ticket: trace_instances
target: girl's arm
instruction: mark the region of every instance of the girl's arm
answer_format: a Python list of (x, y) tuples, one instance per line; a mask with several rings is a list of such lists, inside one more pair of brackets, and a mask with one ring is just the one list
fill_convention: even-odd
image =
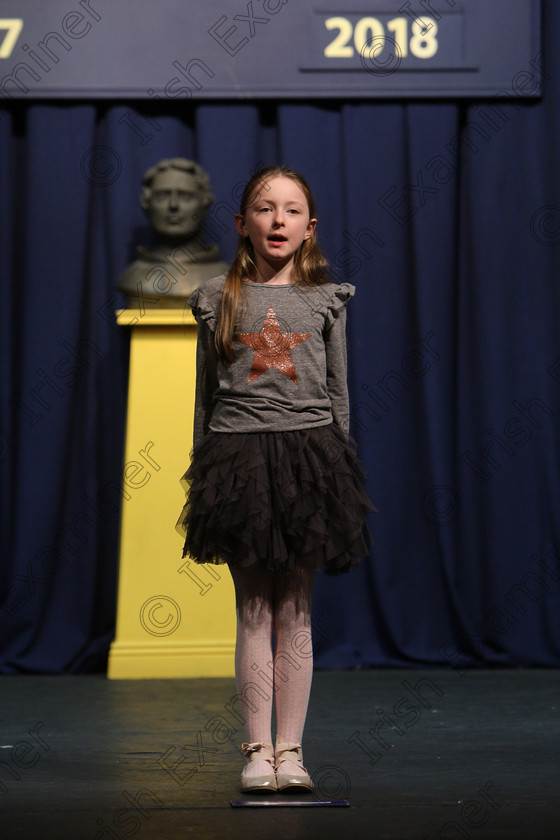
[(213, 405), (213, 397), (218, 386), (217, 366), (218, 358), (214, 343), (214, 334), (205, 321), (201, 318), (198, 323), (196, 362), (196, 378), (193, 447), (195, 447), (208, 432)]
[(349, 402), (347, 380), (346, 315), (346, 307), (337, 310), (333, 323), (325, 332), (326, 367), (327, 373), (327, 388), (331, 403), (331, 407), (334, 420), (345, 433), (349, 434)]

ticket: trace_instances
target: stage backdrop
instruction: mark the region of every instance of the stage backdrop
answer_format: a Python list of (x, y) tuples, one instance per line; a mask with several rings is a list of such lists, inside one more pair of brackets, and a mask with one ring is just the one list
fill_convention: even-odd
[[(526, 82), (542, 68), (544, 96), (541, 101), (522, 100), (514, 82), (496, 100), (462, 101), (207, 102), (190, 100), (63, 102), (5, 101), (0, 111), (0, 187), (3, 221), (0, 235), (2, 463), (1, 670), (4, 674), (77, 672), (104, 668), (114, 630), (119, 511), (127, 369), (127, 337), (114, 324), (115, 282), (147, 230), (137, 199), (142, 172), (161, 157), (192, 157), (210, 172), (218, 201), (208, 231), (230, 261), (236, 239), (231, 219), (243, 184), (257, 165), (280, 161), (302, 170), (314, 188), (319, 208), (319, 238), (339, 277), (355, 284), (358, 292), (349, 307), (349, 369), (353, 432), (369, 475), (369, 490), (380, 511), (371, 521), (376, 543), (369, 559), (350, 576), (316, 582), (314, 618), (318, 667), (521, 665), (557, 666), (560, 662), (560, 462), (558, 424), (560, 416), (560, 3), (543, 3), (543, 65), (539, 55), (517, 69)], [(184, 469), (188, 452), (177, 452), (177, 480)]]

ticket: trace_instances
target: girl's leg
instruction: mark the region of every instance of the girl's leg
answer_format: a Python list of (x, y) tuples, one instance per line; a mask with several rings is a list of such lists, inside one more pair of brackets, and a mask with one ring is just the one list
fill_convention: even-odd
[[(236, 637), (235, 664), (237, 691), (242, 701), (241, 706), (245, 721), (246, 742), (271, 744), (271, 717), (273, 698), (272, 672), (270, 667), (272, 653), (274, 573), (266, 570), (250, 569), (236, 569), (230, 567), (236, 593), (237, 633)], [(244, 773), (245, 778), (270, 774), (270, 765), (261, 759), (255, 759), (246, 766)]]
[[(311, 599), (315, 570), (309, 569), (299, 569), (294, 571), (276, 573), (274, 600), (274, 626), (276, 637), (276, 649), (274, 663), (274, 677), (277, 729), (276, 743), (285, 742), (301, 744), (310, 693), (313, 668), (313, 659), (311, 633)], [(306, 773), (301, 768), (301, 774)]]

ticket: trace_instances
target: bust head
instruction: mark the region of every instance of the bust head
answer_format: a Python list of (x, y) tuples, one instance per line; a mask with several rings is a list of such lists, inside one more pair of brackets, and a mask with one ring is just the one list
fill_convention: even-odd
[(142, 180), (141, 205), (153, 229), (160, 238), (179, 240), (192, 238), (200, 228), (206, 212), (214, 200), (207, 173), (195, 162), (181, 158), (163, 159), (146, 171)]
[(205, 243), (201, 237), (201, 229), (205, 215), (214, 199), (207, 173), (195, 162), (181, 158), (161, 160), (145, 172), (142, 180), (141, 205), (151, 225), (155, 240), (149, 247), (137, 245), (137, 258), (119, 275), (117, 287), (125, 296), (127, 306), (133, 308), (146, 306), (150, 308), (184, 308), (189, 295), (206, 281), (227, 271), (229, 266), (220, 260), (219, 245)]

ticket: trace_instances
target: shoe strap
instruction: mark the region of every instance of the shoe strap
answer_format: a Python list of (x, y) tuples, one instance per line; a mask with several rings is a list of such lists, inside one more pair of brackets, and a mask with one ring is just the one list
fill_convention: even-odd
[(285, 742), (276, 743), (275, 754), (276, 768), (282, 761), (290, 761), (302, 767), (303, 769), (302, 748), (301, 744)]
[(261, 742), (255, 742), (253, 743), (243, 743), (241, 746), (241, 751), (248, 761), (259, 759), (266, 760), (273, 764), (273, 755), (272, 744)]

